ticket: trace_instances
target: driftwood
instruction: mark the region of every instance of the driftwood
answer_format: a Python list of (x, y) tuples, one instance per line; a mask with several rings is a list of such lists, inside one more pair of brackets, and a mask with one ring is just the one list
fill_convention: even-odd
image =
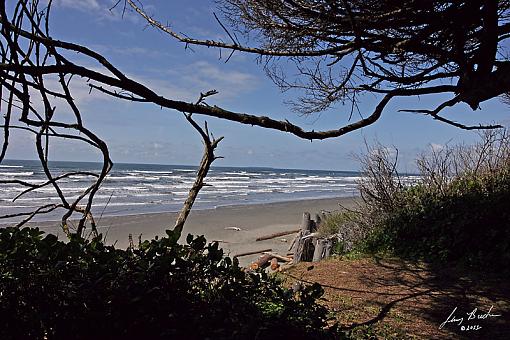
[(264, 252), (264, 254), (271, 255), (272, 257), (285, 262), (291, 262), (292, 260), (292, 258), (287, 256), (284, 256), (277, 254), (269, 252)]
[(262, 267), (268, 262), (272, 259), (272, 256), (268, 254), (264, 254), (258, 259), (250, 265), (250, 269), (255, 270)]
[(303, 217), (301, 225), (301, 229), (298, 234), (296, 240), (293, 245), (292, 249), (294, 253), (293, 261), (292, 263), (296, 264), (303, 259), (307, 259), (310, 251), (312, 239), (309, 236), (313, 227), (312, 222), (310, 218), (310, 214), (307, 212), (303, 213)]
[(261, 253), (270, 252), (273, 250), (271, 249), (263, 249), (261, 250), (253, 251), (237, 254), (233, 256), (235, 258), (245, 256), (257, 254)]
[(301, 224), (301, 231), (311, 231), (312, 226), (312, 222), (310, 218), (310, 213), (306, 212), (304, 212)]
[(223, 228), (226, 230), (241, 231), (242, 229), (238, 227), (234, 226), (231, 226)]
[(315, 214), (315, 223), (317, 228), (319, 227), (322, 221), (321, 215), (319, 214)]
[(326, 244), (324, 252), (324, 257), (322, 258), (326, 258), (330, 257), (332, 248), (333, 246), (333, 241), (332, 239), (328, 239)]
[(320, 234), (315, 232), (313, 233), (308, 233), (300, 238), (303, 240), (305, 240), (311, 238), (315, 238)]
[(291, 251), (294, 247), (298, 239), (300, 238), (301, 232), (299, 231), (295, 236), (288, 249), (288, 251)]
[(271, 260), (270, 268), (274, 271), (278, 269), (280, 265), (279, 266), (278, 259), (274, 257)]
[(316, 221), (310, 220), (310, 214), (305, 212), (303, 215), (303, 219), (301, 225), (301, 230), (298, 232), (289, 249), (294, 254), (292, 263), (296, 264), (302, 261), (310, 261), (317, 262), (324, 258), (329, 257), (333, 243), (332, 239), (326, 238), (321, 238), (319, 233), (315, 232), (315, 228), (319, 226), (322, 220), (324, 220), (324, 215), (316, 214), (315, 217)]
[(271, 239), (278, 237), (283, 236), (290, 234), (297, 233), (300, 229), (296, 230), (292, 230), (275, 233), (268, 235), (262, 236), (256, 239), (256, 241), (261, 241)]
[(292, 267), (293, 265), (293, 263), (292, 262), (288, 262), (283, 264), (278, 268), (278, 272), (279, 271), (281, 272), (286, 270)]
[(230, 241), (220, 240), (222, 239), (218, 240), (214, 240), (210, 241), (212, 242), (215, 243), (213, 242), (222, 243), (230, 243)]
[(313, 253), (313, 238), (309, 237), (307, 237), (308, 232), (305, 232), (303, 237), (297, 242), (297, 245), (296, 250), (294, 254), (293, 263), (296, 264), (300, 262), (301, 261), (308, 261), (312, 258), (311, 254)]
[(323, 257), (324, 250), (325, 248), (326, 240), (320, 239), (316, 239), (315, 243), (315, 247), (313, 257), (312, 262), (319, 262)]

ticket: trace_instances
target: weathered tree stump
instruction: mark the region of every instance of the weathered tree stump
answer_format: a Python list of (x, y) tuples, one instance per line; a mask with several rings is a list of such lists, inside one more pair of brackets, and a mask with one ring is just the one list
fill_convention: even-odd
[(315, 247), (313, 257), (312, 262), (319, 262), (323, 257), (324, 252), (325, 248), (326, 240), (322, 239), (317, 239), (315, 243)]
[(321, 215), (317, 213), (316, 215), (315, 213), (315, 223), (317, 228), (319, 227), (322, 222), (322, 220)]
[(310, 235), (312, 227), (312, 221), (310, 218), (310, 213), (304, 212), (301, 224), (301, 229), (296, 237), (292, 250), (294, 251), (293, 264), (296, 264), (305, 259), (309, 252), (310, 244), (310, 239), (305, 236)]
[(333, 241), (332, 239), (328, 239), (326, 243), (324, 253), (324, 257), (322, 258), (326, 258), (330, 257), (333, 245)]
[(304, 212), (301, 224), (301, 231), (311, 231), (311, 224), (310, 213), (306, 212)]

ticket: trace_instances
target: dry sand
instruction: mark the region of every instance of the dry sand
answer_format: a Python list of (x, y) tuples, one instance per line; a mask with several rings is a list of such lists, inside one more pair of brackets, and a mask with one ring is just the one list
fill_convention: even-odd
[[(225, 253), (233, 256), (240, 253), (264, 249), (270, 249), (274, 252), (285, 255), (294, 235), (290, 235), (264, 241), (255, 241), (258, 237), (282, 231), (298, 229), (301, 221), (303, 212), (310, 212), (312, 216), (322, 210), (333, 211), (340, 209), (339, 204), (345, 207), (353, 207), (355, 203), (355, 198), (335, 198), (331, 199), (318, 199), (250, 205), (229, 206), (206, 210), (192, 210), (184, 228), (183, 239), (190, 233), (196, 235), (204, 235), (208, 241), (218, 240)], [(107, 243), (114, 244), (120, 248), (126, 248), (129, 242), (128, 235), (132, 234), (136, 244), (140, 233), (143, 239), (150, 239), (157, 235), (161, 236), (165, 235), (165, 230), (172, 227), (177, 215), (176, 213), (157, 213), (111, 217), (103, 217), (98, 223), (100, 233), (107, 236)], [(62, 235), (62, 231), (54, 223), (46, 222), (39, 225), (44, 231)], [(241, 257), (239, 262), (243, 265), (256, 259), (259, 255)], [(229, 227), (241, 228), (238, 232)]]

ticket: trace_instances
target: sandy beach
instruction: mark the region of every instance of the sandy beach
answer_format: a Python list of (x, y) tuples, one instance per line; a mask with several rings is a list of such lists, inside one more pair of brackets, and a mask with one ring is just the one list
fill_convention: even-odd
[[(291, 230), (299, 228), (303, 212), (310, 212), (312, 216), (322, 210), (331, 211), (339, 210), (340, 206), (353, 207), (355, 203), (355, 198), (331, 198), (248, 205), (228, 206), (205, 210), (192, 210), (184, 229), (183, 238), (189, 233), (196, 235), (204, 235), (208, 241), (219, 241), (226, 254), (233, 256), (240, 253), (264, 249), (270, 249), (274, 252), (285, 255), (294, 235), (284, 236), (269, 240), (256, 242), (256, 238), (281, 231)], [(103, 217), (98, 223), (100, 232), (107, 237), (107, 244), (114, 244), (120, 248), (126, 248), (129, 242), (128, 235), (132, 233), (135, 243), (140, 234), (143, 239), (150, 239), (157, 235), (163, 236), (165, 229), (172, 227), (178, 213), (156, 213), (110, 217)], [(56, 223), (46, 222), (37, 224), (42, 230), (60, 235), (62, 238), (62, 232)], [(241, 264), (245, 264), (257, 258), (258, 254), (240, 258)], [(241, 228), (238, 231), (228, 227)]]

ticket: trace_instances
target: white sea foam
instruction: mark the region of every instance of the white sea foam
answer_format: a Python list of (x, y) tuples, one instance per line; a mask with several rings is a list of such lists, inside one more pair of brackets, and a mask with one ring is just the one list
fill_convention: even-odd
[(169, 196), (169, 194), (161, 193), (138, 193), (131, 196), (136, 197), (152, 197), (165, 196)]
[(215, 177), (211, 177), (210, 180), (250, 180), (250, 177), (248, 176), (213, 176)]
[(89, 179), (94, 176), (86, 175), (70, 175), (68, 178), (72, 179), (76, 179), (80, 180), (85, 179)]
[(0, 165), (0, 168), (22, 168), (25, 166), (15, 165)]
[(158, 184), (147, 184), (148, 187), (158, 190), (167, 190), (173, 187), (171, 184), (166, 185)]
[(131, 172), (129, 172), (130, 174), (132, 173), (139, 174), (137, 173), (144, 174), (172, 174), (175, 172), (171, 171), (151, 171), (139, 170), (135, 170)]
[(35, 173), (33, 172), (0, 172), (0, 176), (31, 176)]
[[(213, 168), (206, 180), (207, 185), (202, 191), (197, 201), (203, 206), (226, 205), (239, 203), (273, 202), (271, 201), (352, 195), (360, 176), (345, 173), (283, 170), (279, 171), (242, 169), (223, 169)], [(157, 207), (166, 204), (166, 209), (171, 206), (175, 207), (184, 200), (195, 179), (195, 169), (164, 167), (153, 168), (135, 166), (118, 170), (114, 168), (95, 197), (94, 207), (103, 209), (109, 200), (108, 207), (115, 207), (109, 211), (117, 213), (126, 211), (141, 212), (148, 210), (143, 206)], [(53, 186), (49, 185), (21, 197), (22, 201), (12, 203), (10, 200), (26, 188), (10, 184), (0, 185), (0, 203), (2, 207), (14, 209), (30, 205), (41, 206), (47, 202), (54, 203), (59, 201)], [(31, 166), (26, 166), (23, 170), (21, 165), (0, 166), (0, 178), (11, 180), (17, 177), (37, 184), (46, 182), (44, 174)], [(91, 177), (83, 175), (74, 175), (69, 178), (63, 179), (59, 183), (67, 199), (71, 200), (70, 196), (77, 197), (93, 183)], [(78, 171), (83, 169), (66, 166), (59, 169), (52, 167), (51, 172)], [(409, 184), (420, 180), (419, 176), (405, 176), (402, 181)]]
[(360, 176), (349, 176), (347, 177), (342, 177), (340, 178), (344, 181), (351, 182), (356, 182), (362, 179), (362, 177)]
[(175, 169), (175, 172), (196, 172), (196, 170), (192, 169)]
[(0, 209), (13, 209), (30, 208), (34, 207), (36, 206), (24, 205), (0, 205)]
[(153, 181), (160, 180), (160, 177), (158, 176), (145, 176), (137, 178), (140, 180), (147, 181)]
[[(22, 197), (17, 199), (16, 202), (31, 202), (38, 201), (36, 202), (54, 201), (58, 201), (61, 199), (57, 196), (49, 196), (47, 197), (38, 197), (24, 198)], [(71, 199), (70, 197), (69, 199)]]
[(221, 184), (212, 182), (208, 182), (208, 184), (212, 185), (215, 188), (247, 188), (249, 187), (248, 184), (242, 185), (238, 184), (234, 184), (234, 185), (229, 183), (227, 184)]
[(136, 176), (130, 175), (128, 176), (109, 176), (108, 175), (107, 180), (111, 180), (115, 181), (120, 180), (128, 180), (135, 179), (135, 180), (140, 178), (140, 176)]
[(171, 192), (175, 195), (180, 196), (184, 196), (188, 195), (189, 192), (187, 191), (178, 191), (174, 192)]
[(322, 185), (318, 184), (301, 184), (297, 185), (293, 186), (293, 187), (298, 188), (322, 188)]
[(189, 179), (189, 177), (185, 177), (180, 175), (163, 175), (159, 176), (160, 178), (161, 179), (171, 179), (178, 180)]
[(127, 197), (125, 196), (109, 195), (96, 194), (95, 196), (94, 194), (94, 198), (99, 199), (109, 199), (111, 198), (112, 200), (118, 198)]
[(148, 191), (149, 189), (149, 188), (142, 186), (123, 186), (125, 187), (120, 187), (120, 189), (130, 191)]
[[(117, 206), (139, 206), (146, 205), (149, 203), (145, 202), (111, 202), (107, 205), (110, 207)], [(93, 203), (92, 207), (103, 207), (107, 204), (103, 203), (100, 204), (98, 203), (94, 204)]]

